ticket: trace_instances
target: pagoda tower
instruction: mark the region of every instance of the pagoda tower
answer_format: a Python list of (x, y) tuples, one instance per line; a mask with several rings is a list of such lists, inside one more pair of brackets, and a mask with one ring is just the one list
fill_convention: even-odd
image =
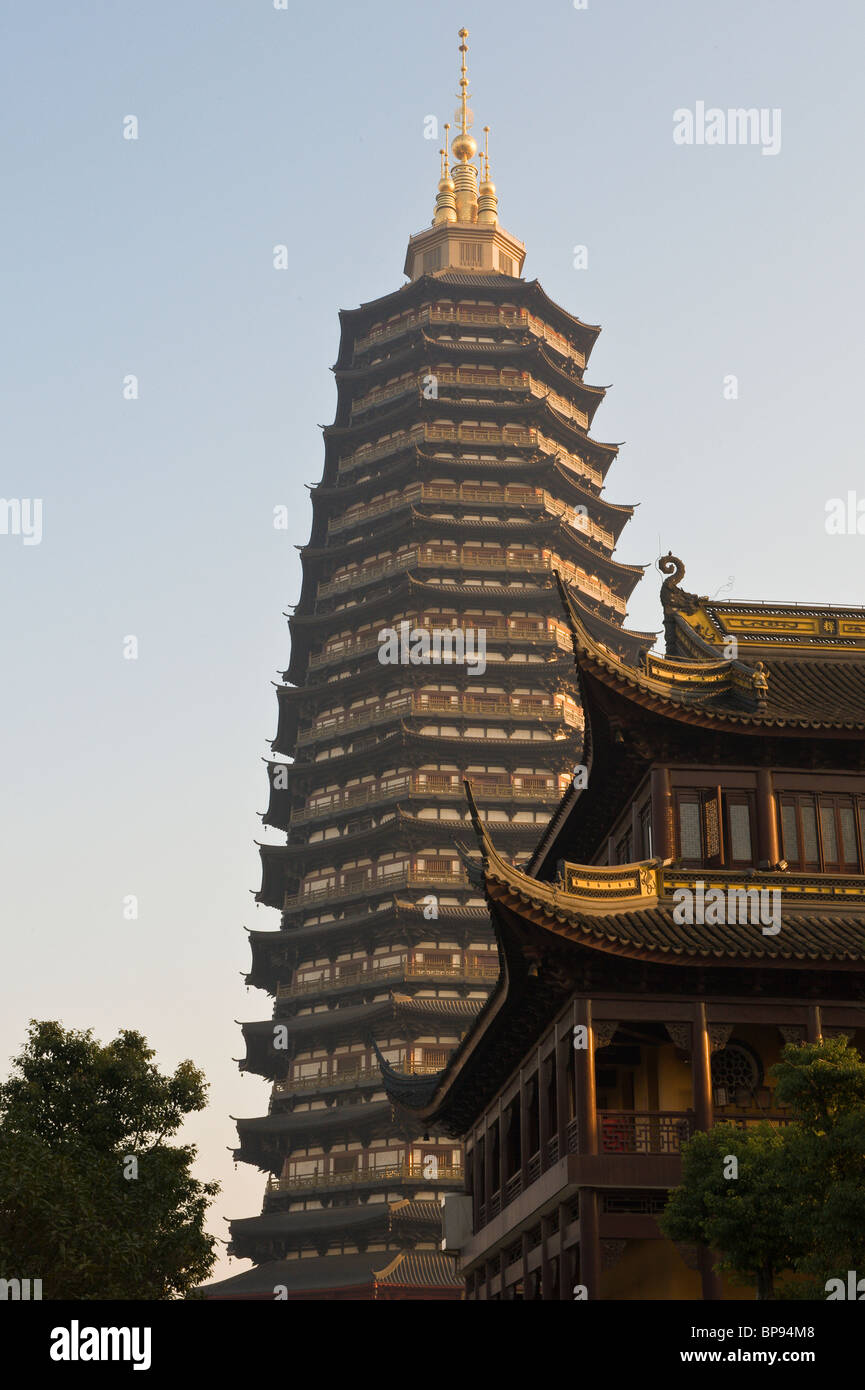
[(499, 225), (486, 136), (482, 155), (472, 134), (463, 28), (458, 133), (445, 141), (432, 226), (409, 239), (403, 288), (341, 315), (336, 415), (325, 431), (322, 480), (312, 489), (312, 535), (302, 551), (303, 587), (291, 618), (291, 661), (277, 690), (279, 714), (265, 823), (285, 839), (261, 846), (263, 873), (257, 900), (281, 913), (279, 930), (252, 931), (249, 983), (274, 997), (273, 1017), (242, 1025), (247, 1053), (240, 1066), (274, 1083), (268, 1115), (239, 1121), (236, 1157), (270, 1174), (261, 1216), (232, 1222), (231, 1252), (255, 1260), (261, 1278), (242, 1275), (244, 1295), (299, 1297), (460, 1297), (460, 1285), (441, 1247), (438, 1194), (463, 1188), (461, 1153), (452, 1141), (423, 1137), (396, 1120), (377, 1065), (376, 1049), (403, 1074), (438, 1072), (478, 1015), (498, 975), (498, 959), (485, 902), (462, 843), (474, 843), (462, 786), (465, 777), (509, 862), (526, 864), (580, 760), (582, 720), (570, 632), (555, 583), (559, 574), (594, 639), (633, 663), (655, 635), (625, 630), (626, 605), (643, 569), (612, 558), (632, 508), (607, 501), (603, 484), (618, 447), (589, 437), (604, 391), (583, 378), (598, 331), (550, 301), (538, 283), (521, 278), (526, 248)]

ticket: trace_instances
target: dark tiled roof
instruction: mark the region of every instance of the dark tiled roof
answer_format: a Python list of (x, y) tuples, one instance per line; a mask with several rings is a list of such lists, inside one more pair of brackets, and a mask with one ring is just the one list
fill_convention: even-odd
[(376, 1283), (381, 1286), (395, 1286), (424, 1288), (446, 1286), (462, 1289), (465, 1283), (455, 1274), (453, 1261), (445, 1253), (429, 1251), (407, 1251), (401, 1253), (383, 1269), (376, 1272)]
[(294, 1111), (246, 1119), (240, 1119), (236, 1122), (240, 1137), (291, 1135), (295, 1139), (307, 1134), (331, 1129), (339, 1130), (382, 1120), (389, 1116), (391, 1107), (386, 1101), (350, 1106), (333, 1106), (329, 1108), (306, 1111)]
[(226, 1299), (252, 1297), (275, 1297), (275, 1288), (282, 1286), (296, 1292), (305, 1290), (314, 1291), (343, 1288), (369, 1287), (371, 1293), (375, 1265), (381, 1263), (381, 1251), (369, 1254), (276, 1261), (268, 1262), (217, 1283), (203, 1286), (200, 1290), (206, 1298)]

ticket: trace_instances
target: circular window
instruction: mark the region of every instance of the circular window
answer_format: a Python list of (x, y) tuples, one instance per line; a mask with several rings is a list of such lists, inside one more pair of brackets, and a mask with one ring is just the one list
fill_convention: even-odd
[(763, 1070), (759, 1055), (747, 1044), (735, 1039), (730, 1041), (724, 1049), (712, 1054), (711, 1061), (711, 1073), (713, 1086), (722, 1087), (732, 1093), (741, 1090), (752, 1092), (763, 1083)]

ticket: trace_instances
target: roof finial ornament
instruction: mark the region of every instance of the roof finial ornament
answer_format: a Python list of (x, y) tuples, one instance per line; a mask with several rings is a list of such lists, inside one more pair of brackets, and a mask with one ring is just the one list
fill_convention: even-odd
[(457, 114), (460, 121), (460, 131), (452, 143), (452, 153), (459, 162), (451, 170), (455, 189), (457, 221), (463, 223), (476, 223), (478, 219), (478, 171), (470, 162), (477, 153), (477, 143), (469, 133), (474, 117), (468, 105), (467, 44), (468, 30), (464, 27), (459, 31), (461, 62), (460, 95), (460, 108)]
[(433, 225), (457, 222), (457, 208), (455, 194), (455, 184), (448, 171), (450, 122), (444, 124), (445, 139), (444, 147), (440, 152), (442, 159), (441, 175), (438, 187), (433, 221)]
[(497, 200), (496, 189), (490, 178), (489, 161), (489, 138), (490, 126), (484, 126), (484, 133), (485, 139), (484, 143), (483, 162), (484, 166), (483, 177), (479, 190), (478, 207), (478, 224), (493, 226), (497, 225)]

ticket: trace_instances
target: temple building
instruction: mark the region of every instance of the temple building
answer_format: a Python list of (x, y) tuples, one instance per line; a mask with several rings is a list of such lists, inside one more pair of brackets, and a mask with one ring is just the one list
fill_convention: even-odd
[(407, 1123), (466, 1144), (466, 1196), (445, 1199), (445, 1246), (457, 1252), (468, 1299), (743, 1299), (754, 1294), (720, 1279), (709, 1253), (664, 1240), (655, 1219), (681, 1179), (681, 1145), (695, 1132), (721, 1122), (785, 1124), (789, 1115), (774, 1099), (771, 1069), (784, 1045), (843, 1033), (865, 1048), (865, 610), (783, 604), (714, 602), (681, 589), (684, 567), (672, 554), (661, 561), (666, 657), (650, 653), (632, 664), (599, 641), (563, 583), (561, 608), (570, 628), (585, 725), (585, 785), (568, 789), (527, 867), (516, 866), (501, 852), (497, 827), (482, 817), (466, 782), (482, 864), (470, 872), (485, 895), (498, 943), (502, 971), (489, 1001), (439, 1076), (406, 1077), (381, 1060), (388, 1093)]
[(498, 953), (484, 897), (456, 843), (473, 838), (462, 783), (470, 778), (480, 821), (490, 826), (506, 863), (526, 866), (581, 757), (583, 717), (568, 627), (555, 581), (558, 575), (593, 642), (615, 659), (635, 664), (656, 636), (624, 627), (628, 600), (643, 568), (613, 558), (618, 539), (634, 508), (607, 500), (603, 487), (618, 447), (589, 435), (605, 390), (583, 379), (599, 331), (551, 301), (537, 282), (521, 278), (526, 248), (499, 224), (486, 129), (483, 153), (472, 135), (464, 31), (460, 31), (460, 95), (453, 141), (447, 124), (432, 225), (409, 239), (403, 287), (341, 315), (335, 422), (324, 430), (323, 477), (311, 490), (312, 520), (299, 600), (290, 618), (291, 656), (280, 686), (266, 825), (284, 838), (261, 845), (262, 881), (256, 900), (281, 914), (278, 927), (252, 931), (248, 983), (272, 996), (272, 1014), (241, 1025), (246, 1048), (241, 1068), (273, 1082), (268, 1114), (238, 1120), (237, 1158), (269, 1175), (262, 1215), (232, 1222), (230, 1252), (256, 1261), (256, 1269), (212, 1289), (212, 1296), (270, 1296), (277, 1285), (291, 1298), (461, 1297), (463, 1286), (441, 1246), (439, 1195), (464, 1188), (462, 1147), (396, 1114), (379, 1072), (376, 1051), (405, 1079), (437, 1074), (474, 1023), (499, 975)]

